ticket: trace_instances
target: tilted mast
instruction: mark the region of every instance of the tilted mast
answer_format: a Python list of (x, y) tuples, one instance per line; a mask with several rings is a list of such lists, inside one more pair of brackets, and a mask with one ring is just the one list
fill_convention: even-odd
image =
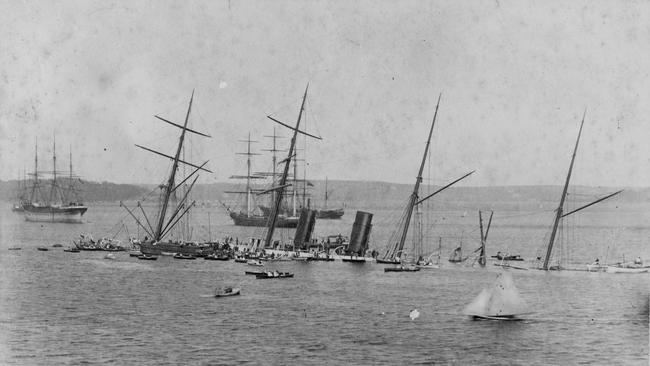
[(556, 210), (556, 214), (553, 226), (548, 245), (546, 254), (543, 265), (543, 270), (548, 270), (548, 265), (551, 255), (559, 223), (563, 213), (563, 208), (566, 197), (574, 163), (585, 118), (586, 114), (586, 109), (585, 111), (580, 126), (578, 135), (571, 160), (565, 183), (558, 208)]
[(293, 158), (297, 135), (299, 132), (307, 136), (319, 139), (322, 138), (311, 135), (299, 130), (309, 85), (307, 85), (303, 97), (300, 109), (295, 128), (279, 121), (269, 116), (266, 117), (284, 126), (293, 130), (293, 134), (290, 145), (287, 158), (284, 161), (284, 169), (278, 186), (272, 190), (278, 191), (277, 192), (270, 216), (267, 223), (267, 231), (265, 241), (264, 240), (265, 247), (271, 246), (271, 244), (282, 200), (284, 190), (287, 186), (286, 182), (292, 158)]
[(34, 182), (32, 186), (31, 198), (32, 204), (35, 199), (35, 194), (39, 183), (38, 182), (38, 144), (36, 139), (35, 146), (35, 161), (34, 178)]
[(588, 204), (565, 214), (563, 212), (563, 208), (567, 193), (577, 151), (586, 114), (586, 110), (584, 111), (578, 135), (574, 149), (570, 165), (560, 201), (559, 205), (556, 211), (556, 214), (547, 250), (542, 268), (544, 271), (549, 269), (549, 264), (559, 224), (560, 219), (612, 197), (622, 192), (621, 190), (600, 198)]
[[(207, 161), (199, 166), (193, 164), (180, 159), (186, 132), (194, 133), (206, 137), (210, 136), (193, 130), (187, 127), (192, 105), (194, 92), (192, 93), (185, 119), (184, 124), (180, 125), (155, 115), (155, 118), (182, 129), (177, 149), (174, 156), (167, 155), (159, 152), (136, 144), (136, 146), (146, 150), (173, 160), (173, 165), (162, 196), (162, 204), (155, 230), (152, 230), (153, 241), (160, 241), (169, 231), (188, 211), (192, 206), (193, 202), (187, 208), (183, 208), (188, 196), (189, 192), (199, 176), (196, 176), (189, 189), (185, 192), (183, 197), (167, 222), (166, 221), (166, 215), (171, 194), (196, 173), (200, 170), (212, 173), (203, 167), (207, 164)], [(196, 169), (186, 177), (178, 185), (174, 185), (179, 162), (191, 166)], [(131, 215), (137, 220), (134, 215)]]
[(419, 187), (422, 180), (422, 176), (427, 156), (434, 127), (438, 112), (441, 95), (439, 97), (436, 107), (431, 127), (429, 133), (421, 164), (419, 170), (415, 185), (407, 206), (405, 221), (400, 238), (397, 246), (394, 250), (392, 254), (393, 255), (402, 251), (404, 246), (414, 206), (418, 201)]

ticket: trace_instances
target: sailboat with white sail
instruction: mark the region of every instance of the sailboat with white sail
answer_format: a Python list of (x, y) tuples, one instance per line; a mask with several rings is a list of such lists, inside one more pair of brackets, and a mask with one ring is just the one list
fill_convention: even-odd
[(476, 298), (469, 304), (465, 308), (464, 313), (476, 320), (522, 320), (521, 315), (525, 314), (527, 306), (516, 287), (510, 273), (506, 272), (499, 272), (493, 285), (482, 290)]

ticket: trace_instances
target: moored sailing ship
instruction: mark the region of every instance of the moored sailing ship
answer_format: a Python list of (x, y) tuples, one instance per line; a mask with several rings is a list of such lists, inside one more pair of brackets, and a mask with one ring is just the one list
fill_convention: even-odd
[[(82, 223), (82, 217), (88, 208), (80, 202), (77, 190), (73, 183), (79, 178), (73, 175), (72, 168), (72, 157), (70, 153), (70, 167), (69, 176), (65, 178), (57, 177), (56, 162), (56, 141), (54, 141), (53, 150), (53, 170), (50, 172), (39, 172), (38, 167), (37, 145), (36, 144), (35, 168), (31, 185), (28, 199), (22, 199), (19, 205), (14, 207), (14, 211), (22, 211), (26, 220), (34, 222), (69, 223)], [(51, 178), (46, 180), (39, 179), (40, 176), (47, 173), (51, 173)]]
[(333, 209), (327, 207), (328, 203), (329, 194), (328, 187), (328, 180), (326, 176), (325, 186), (324, 208), (317, 210), (317, 218), (322, 219), (339, 219), (345, 214), (344, 208), (337, 208)]
[[(234, 175), (229, 178), (234, 179), (246, 179), (245, 191), (227, 191), (223, 193), (236, 194), (243, 196), (245, 200), (245, 210), (234, 210), (224, 204), (226, 210), (236, 226), (266, 227), (271, 213), (265, 206), (254, 207), (254, 194), (269, 193), (253, 187), (251, 183), (254, 180), (266, 179), (266, 176), (261, 174), (253, 174), (251, 170), (251, 156), (258, 154), (251, 152), (251, 145), (252, 141), (249, 134), (248, 139), (241, 142), (247, 142), (247, 152), (238, 154), (247, 156), (247, 175)], [(299, 219), (296, 215), (279, 214), (277, 220), (276, 226), (282, 228), (297, 228)], [(273, 151), (275, 152), (275, 138)], [(275, 178), (275, 171), (271, 176)], [(275, 166), (275, 155), (274, 157), (274, 168)], [(271, 196), (273, 200), (274, 194)]]

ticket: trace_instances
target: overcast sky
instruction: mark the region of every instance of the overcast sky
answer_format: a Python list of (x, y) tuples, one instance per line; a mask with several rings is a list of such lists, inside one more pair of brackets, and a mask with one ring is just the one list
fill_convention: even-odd
[[(304, 87), (309, 83), (305, 130), (324, 138), (307, 142), (308, 179), (378, 180), (411, 184), (417, 172), (439, 92), (442, 98), (425, 177), (438, 185), (474, 169), (478, 170), (464, 185), (494, 185), (563, 184), (583, 110), (588, 110), (572, 183), (597, 186), (649, 186), (650, 179), (650, 2), (625, 1), (247, 1), (4, 1), (0, 2), (0, 180), (14, 179), (34, 166), (34, 143), (38, 140), (39, 168), (51, 170), (52, 145), (55, 134), (59, 168), (67, 168), (71, 148), (75, 170), (88, 180), (133, 183), (161, 183), (169, 165), (166, 159), (136, 148), (135, 143), (172, 154), (180, 131), (153, 118), (154, 113), (182, 124), (192, 90), (196, 93), (190, 121), (192, 128), (212, 135), (211, 139), (193, 138), (185, 159), (197, 162), (208, 160), (212, 175), (202, 174), (200, 182), (227, 181), (230, 175), (245, 173), (244, 142), (250, 132), (255, 144), (254, 170), (270, 170), (270, 156), (261, 150), (270, 148), (274, 124), (266, 114), (294, 125)], [(289, 136), (288, 130), (278, 127), (278, 134)], [(286, 148), (288, 138), (277, 142)]]

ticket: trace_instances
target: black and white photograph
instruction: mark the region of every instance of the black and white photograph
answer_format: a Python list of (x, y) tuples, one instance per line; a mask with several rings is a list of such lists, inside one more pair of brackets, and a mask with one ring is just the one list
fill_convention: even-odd
[(650, 1), (419, 0), (377, 1), (291, 0), (0, 0), (0, 365), (650, 365)]

